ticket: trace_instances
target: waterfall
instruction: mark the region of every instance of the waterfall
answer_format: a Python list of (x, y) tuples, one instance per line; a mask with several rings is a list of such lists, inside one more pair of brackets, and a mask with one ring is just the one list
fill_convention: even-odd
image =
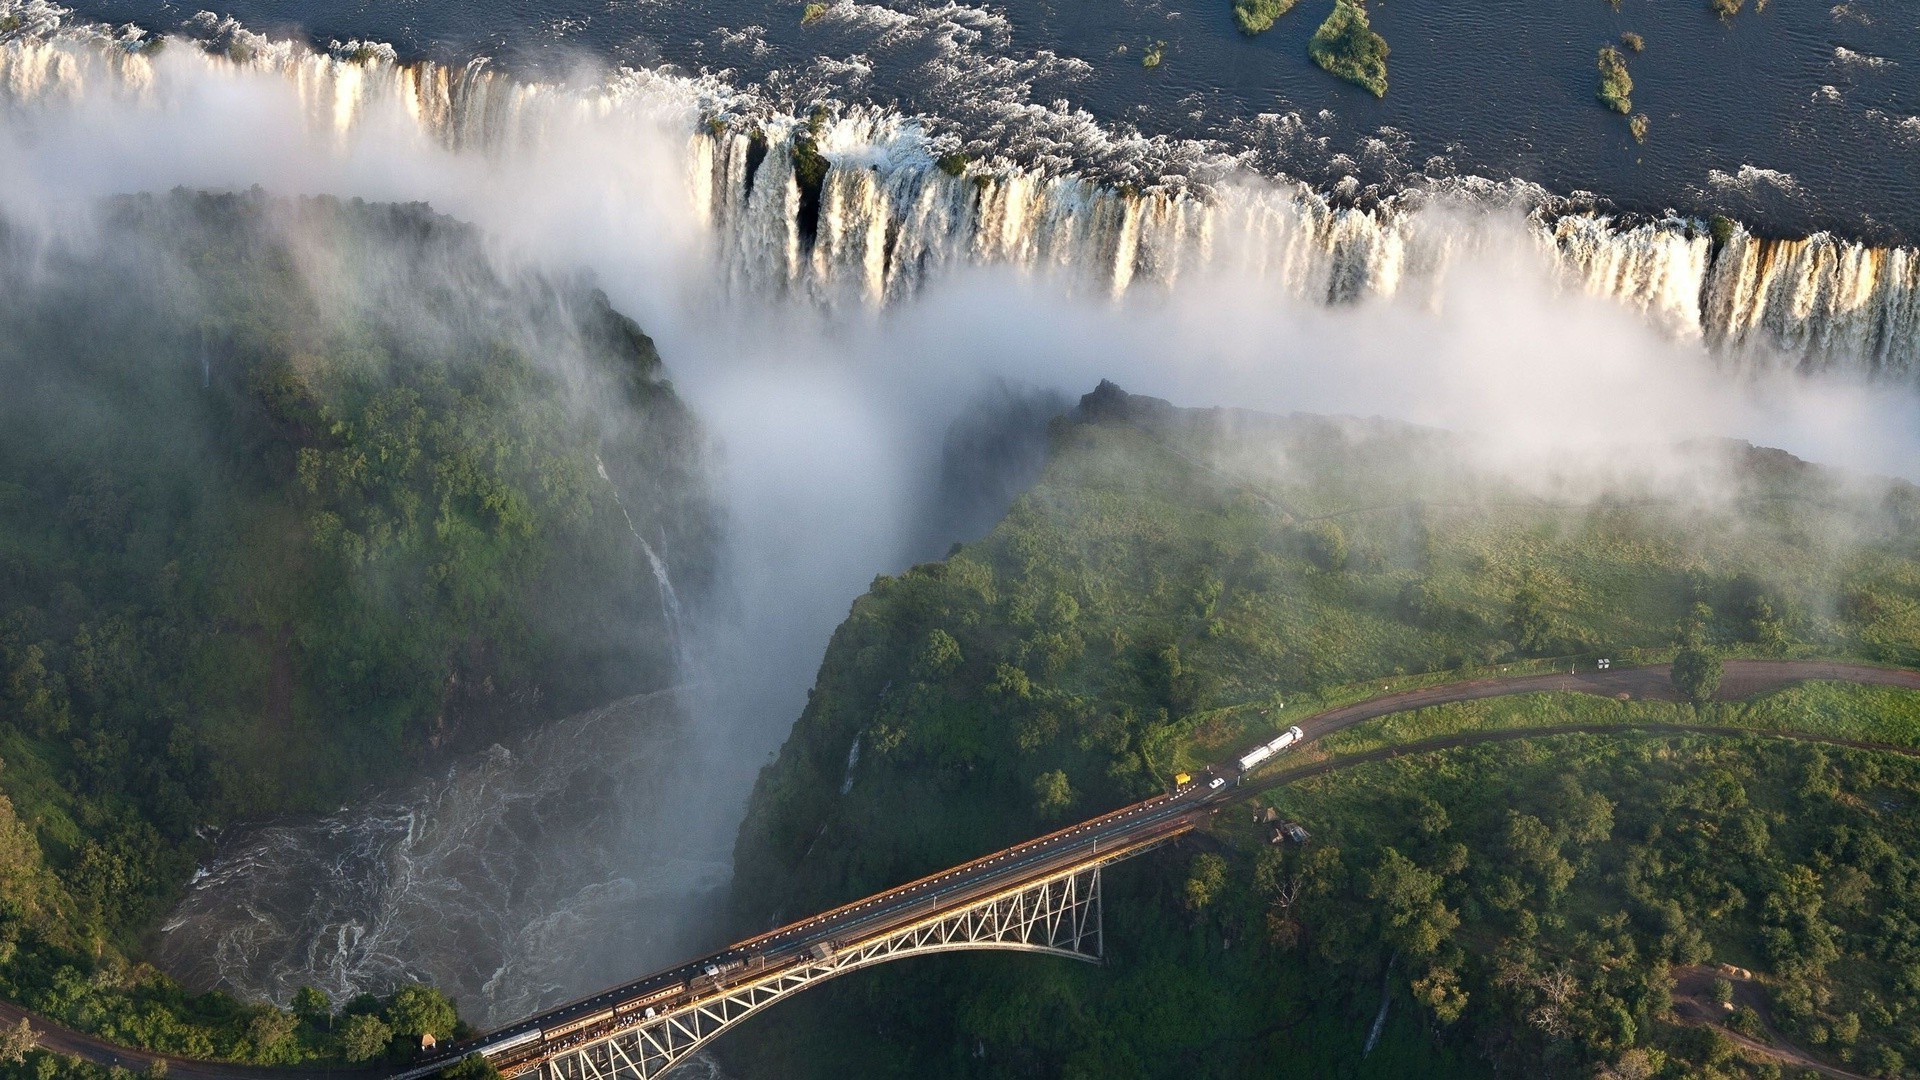
[(639, 531), (604, 463), (597, 453), (595, 459), (598, 475), (607, 485), (634, 539), (638, 543), (654, 577), (661, 599), (662, 616), (673, 647), (678, 675), (682, 681), (690, 678), (695, 667), (685, 624), (684, 612), (671, 580), (667, 565)]
[[(514, 80), (480, 59), (463, 65), (398, 62), (388, 48), (348, 42), (323, 52), (222, 24), (210, 43), (185, 42), (158, 52), (140, 31), (72, 25), (31, 6), (38, 20), (0, 41), (0, 100), (60, 103), (91, 94), (119, 95), (170, 108), (170, 70), (189, 65), (286, 81), (316, 129), (343, 140), (376, 115), (402, 118), (427, 143), (464, 155), (535, 155), (557, 125), (667, 118), (686, 127), (690, 213), (711, 233), (721, 281), (741, 293), (804, 296), (827, 306), (880, 309), (970, 265), (1008, 267), (1082, 294), (1115, 298), (1205, 275), (1260, 285), (1280, 297), (1343, 305), (1396, 297), (1434, 303), (1451, 267), (1486, 241), (1475, 222), (1519, 216), (1559, 287), (1612, 300), (1637, 311), (1675, 337), (1700, 341), (1730, 371), (1835, 370), (1911, 384), (1920, 377), (1920, 255), (1908, 248), (1876, 248), (1824, 233), (1801, 239), (1765, 239), (1736, 222), (1675, 217), (1627, 220), (1595, 211), (1567, 212), (1558, 200), (1519, 182), (1461, 181), (1419, 189), (1365, 208), (1344, 204), (1296, 182), (1253, 177), (1200, 192), (1117, 189), (1010, 161), (961, 162), (935, 153), (940, 143), (914, 118), (851, 106), (804, 118), (776, 115), (720, 82), (627, 69), (585, 89)], [(829, 165), (816, 184), (795, 171), (796, 135), (803, 135)]]

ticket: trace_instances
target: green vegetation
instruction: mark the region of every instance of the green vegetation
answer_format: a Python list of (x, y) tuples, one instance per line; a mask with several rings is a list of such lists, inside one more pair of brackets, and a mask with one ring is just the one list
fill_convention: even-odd
[(1740, 11), (1744, 4), (1744, 0), (1708, 0), (1709, 6), (1716, 15), (1723, 19), (1729, 19)]
[(818, 149), (818, 140), (828, 118), (828, 112), (823, 104), (812, 110), (806, 123), (795, 130), (792, 139), (791, 156), (797, 181), (802, 190), (813, 192), (816, 199), (831, 164)]
[[(1276, 794), (1275, 808), (1314, 830), (1315, 845), (1282, 857), (1288, 872), (1300, 875), (1301, 902), (1282, 912), (1281, 939), (1311, 936), (1323, 959), (1376, 955), (1378, 935), (1410, 959), (1408, 973), (1459, 988), (1467, 1003), (1457, 1025), (1433, 1016), (1442, 1037), (1475, 1045), (1502, 1070), (1532, 1075), (1601, 1068), (1609, 1075), (1676, 1076), (1764, 1075), (1734, 1059), (1730, 1048), (1669, 1012), (1672, 967), (1725, 961), (1761, 971), (1773, 1022), (1796, 1044), (1874, 1075), (1896, 1075), (1915, 1050), (1920, 990), (1905, 974), (1917, 947), (1910, 915), (1920, 907), (1913, 885), (1920, 767), (1908, 759), (1774, 742), (1564, 737), (1401, 759), (1302, 783)], [(1260, 844), (1249, 836), (1239, 844), (1258, 863)], [(1374, 884), (1384, 873), (1400, 883), (1388, 891)]]
[(1901, 691), (1841, 684), (1812, 683), (1770, 694), (1753, 703), (1717, 703), (1703, 707), (1644, 701), (1623, 702), (1577, 693), (1554, 693), (1462, 703), (1400, 713), (1323, 737), (1305, 752), (1301, 761), (1324, 755), (1344, 757), (1387, 747), (1480, 732), (1501, 732), (1544, 727), (1671, 724), (1698, 724), (1751, 729), (1757, 735), (1790, 732), (1826, 738), (1920, 747), (1920, 696)]
[(1624, 58), (1616, 47), (1609, 45), (1598, 49), (1597, 64), (1599, 79), (1598, 98), (1612, 110), (1624, 115), (1631, 112), (1631, 94), (1633, 86)]
[(1147, 48), (1142, 59), (1142, 67), (1152, 69), (1160, 66), (1163, 61), (1165, 45), (1165, 41), (1156, 41)]
[(1722, 676), (1722, 664), (1720, 659), (1705, 649), (1690, 645), (1681, 649), (1674, 659), (1671, 670), (1672, 683), (1684, 698), (1697, 705), (1710, 701), (1718, 689)]
[(1644, 143), (1650, 127), (1650, 119), (1646, 114), (1640, 113), (1632, 116), (1629, 122), (1629, 129), (1637, 143)]
[(1378, 97), (1384, 97), (1388, 87), (1386, 61), (1390, 50), (1385, 40), (1371, 29), (1365, 7), (1359, 0), (1336, 0), (1333, 10), (1318, 28), (1309, 43), (1309, 54), (1316, 63), (1326, 71), (1366, 89)]
[[(421, 1035), (430, 1031), (440, 1039), (469, 1037), (473, 1032), (456, 1018), (452, 1004), (432, 988), (405, 986), (383, 1000), (367, 994), (346, 1003), (336, 1012), (326, 1006), (288, 1011), (242, 1004), (221, 993), (189, 998), (150, 974), (141, 986), (65, 984), (52, 990), (66, 999), (59, 1005), (70, 1016), (90, 1017), (101, 1035), (124, 1044), (140, 1045), (178, 1056), (285, 1066), (319, 1059), (361, 1064), (407, 1061), (419, 1050)], [(84, 1080), (115, 1075), (109, 1070), (0, 1039), (0, 1079), (35, 1080), (50, 1077)]]
[(826, 15), (829, 10), (829, 4), (821, 2), (807, 3), (803, 10), (801, 22), (803, 26), (811, 24)]
[[(32, 260), (0, 229), (0, 380), (0, 789), (0, 994), (80, 1029), (178, 1053), (282, 1061), (335, 1051), (344, 1030), (319, 1038), (306, 1020), (213, 996), (194, 999), (131, 957), (203, 853), (203, 826), (322, 806), (458, 748), (483, 744), (560, 713), (665, 683), (673, 664), (650, 572), (612, 492), (674, 550), (696, 550), (710, 528), (698, 478), (697, 432), (664, 380), (651, 342), (584, 283), (496, 275), (475, 234), (422, 208), (179, 193), (117, 201), (100, 210), (100, 248), (56, 247)], [(698, 589), (701, 569), (687, 565), (683, 585)]]
[(1278, 19), (1292, 9), (1297, 0), (1234, 0), (1232, 7), (1233, 14), (1240, 31), (1249, 36), (1257, 35), (1271, 28)]
[[(1473, 672), (1520, 673), (1535, 657), (1661, 655), (1683, 644), (1731, 655), (1847, 655), (1903, 664), (1920, 655), (1920, 490), (1846, 478), (1733, 442), (1675, 450), (1682, 474), (1716, 478), (1712, 497), (1674, 498), (1663, 482), (1614, 479), (1553, 498), (1485, 469), (1453, 436), (1381, 422), (1183, 411), (1103, 387), (1054, 430), (1053, 460), (992, 534), (936, 563), (877, 581), (836, 634), (803, 718), (758, 787), (738, 844), (735, 903), (743, 926), (833, 905), (1162, 789), (1174, 771), (1218, 758), (1329, 704)], [(1538, 737), (1356, 767), (1275, 791), (1272, 806), (1313, 833), (1307, 848), (1270, 844), (1274, 824), (1232, 812), (1202, 834), (1108, 873), (1104, 970), (1028, 957), (965, 956), (890, 965), (815, 991), (768, 1014), (758, 1035), (720, 1046), (743, 1075), (1386, 1076), (1727, 1076), (1745, 1071), (1727, 1044), (1668, 1008), (1673, 966), (1721, 960), (1757, 970), (1773, 997), (1772, 1022), (1814, 1051), (1870, 1069), (1917, 1056), (1913, 852), (1920, 837), (1920, 769), (1907, 759), (1785, 741), (1632, 735)], [(1811, 684), (1747, 705), (1684, 706), (1555, 694), (1430, 709), (1368, 724), (1309, 746), (1299, 760), (1468, 730), (1659, 721), (1801, 730), (1912, 744), (1920, 733), (1920, 694)], [(1826, 906), (1845, 863), (1880, 883), (1821, 909), (1832, 934), (1817, 929), (1806, 874)], [(1386, 975), (1393, 1003), (1378, 1047), (1360, 1058)], [(839, 793), (854, 743), (862, 748), (846, 794)]]
[(1623, 47), (1636, 54), (1642, 52), (1645, 46), (1644, 38), (1638, 32), (1626, 31), (1620, 35), (1620, 42)]

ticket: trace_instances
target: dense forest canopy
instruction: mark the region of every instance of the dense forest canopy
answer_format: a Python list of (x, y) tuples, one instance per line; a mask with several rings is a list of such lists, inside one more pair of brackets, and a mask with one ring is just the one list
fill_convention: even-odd
[[(1184, 411), (1104, 386), (1055, 427), (1048, 469), (991, 534), (945, 559), (878, 582), (835, 635), (803, 719), (760, 783), (737, 849), (736, 902), (742, 931), (856, 897), (1163, 789), (1175, 771), (1217, 760), (1317, 710), (1395, 686), (1581, 662), (1667, 659), (1682, 647), (1712, 656), (1844, 656), (1911, 666), (1920, 654), (1920, 493), (1905, 483), (1844, 476), (1741, 443), (1700, 443), (1640, 458), (1533, 462), (1524, 480), (1488, 464), (1469, 438), (1379, 421)], [(888, 965), (786, 1005), (725, 1051), (747, 1075), (1199, 1076), (1340, 1075), (1768, 1075), (1769, 1063), (1739, 1059), (1718, 1026), (1690, 1026), (1668, 1005), (1700, 964), (1726, 963), (1756, 972), (1775, 1029), (1828, 1058), (1883, 1073), (1920, 1058), (1913, 847), (1920, 834), (1920, 777), (1909, 760), (1771, 742), (1618, 737), (1524, 741), (1342, 772), (1270, 796), (1317, 838), (1304, 847), (1270, 843), (1272, 828), (1228, 813), (1202, 835), (1108, 873), (1108, 969), (1087, 971), (1032, 957), (981, 956)], [(1834, 731), (1910, 745), (1920, 740), (1920, 701), (1905, 692), (1800, 689), (1714, 714), (1717, 724)], [(1421, 717), (1438, 729), (1696, 718), (1695, 706), (1545, 696)], [(1361, 1054), (1385, 982), (1390, 1019), (1374, 1052)]]
[(715, 521), (702, 478), (703, 436), (668, 384), (652, 342), (584, 280), (543, 275), (486, 248), (474, 231), (419, 207), (178, 192), (118, 199), (53, 234), (15, 223), (0, 236), (0, 682), (0, 980), (0, 993), (58, 1017), (150, 1044), (272, 1058), (239, 1020), (206, 1037), (159, 1031), (114, 989), (152, 990), (157, 1017), (181, 1002), (162, 980), (119, 965), (191, 872), (201, 829), (243, 817), (324, 806), (433, 754), (484, 745), (551, 716), (672, 682), (674, 652), (644, 538), (693, 594), (703, 587)]

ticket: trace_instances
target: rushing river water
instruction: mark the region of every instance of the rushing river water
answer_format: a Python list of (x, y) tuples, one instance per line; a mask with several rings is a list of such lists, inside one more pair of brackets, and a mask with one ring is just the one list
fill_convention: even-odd
[[(589, 265), (660, 342), (678, 384), (726, 448), (731, 612), (705, 619), (747, 627), (691, 644), (682, 662), (728, 678), (590, 713), (329, 817), (232, 830), (163, 935), (162, 958), (189, 981), (282, 1000), (303, 983), (342, 995), (430, 977), (486, 1023), (632, 976), (707, 943), (746, 791), (798, 712), (828, 634), (871, 575), (937, 552), (903, 543), (953, 404), (996, 375), (1078, 394), (1102, 377), (1200, 404), (1379, 412), (1460, 427), (1525, 419), (1556, 436), (1585, 429), (1651, 440), (1700, 417), (1717, 433), (1838, 431), (1855, 464), (1910, 474), (1914, 384), (1920, 379), (1920, 256), (1892, 241), (1920, 234), (1920, 166), (1909, 130), (1920, 64), (1911, 8), (1774, 4), (1723, 24), (1687, 3), (1670, 7), (1375, 3), (1375, 24), (1394, 44), (1393, 91), (1380, 103), (1305, 64), (1311, 4), (1252, 42), (1232, 32), (1222, 5), (839, 5), (805, 28), (794, 6), (352, 4), (252, 2), (222, 7), (244, 26), (152, 3), (94, 2), (83, 15), (189, 29), (213, 51), (98, 27), (44, 4), (0, 3), (22, 20), (0, 36), (0, 138), (25, 148), (0, 174), (69, 199), (132, 187), (248, 185), (422, 199), (548, 258)], [(1592, 49), (1625, 28), (1649, 39), (1633, 70), (1654, 132), (1643, 149), (1591, 101)], [(816, 187), (796, 178), (791, 150), (809, 102), (838, 98), (811, 134), (830, 166)], [(299, 27), (318, 37), (393, 43), (314, 50), (255, 32)], [(526, 78), (583, 59), (639, 66), (546, 83)], [(1625, 215), (1562, 196), (1582, 190), (1661, 214)], [(1167, 40), (1169, 62), (1149, 73), (1136, 62), (1146, 40)], [(975, 156), (962, 176), (938, 162), (958, 144)], [(1768, 240), (1825, 225), (1844, 234)]]
[[(1381, 0), (1371, 6), (1373, 25), (1391, 44), (1390, 91), (1382, 101), (1324, 74), (1307, 59), (1305, 43), (1328, 4), (1303, 2), (1260, 38), (1237, 32), (1226, 0), (1122, 0), (1118, 3), (839, 1), (806, 26), (794, 0), (733, 0), (727, 4), (521, 0), (479, 6), (438, 0), (372, 6), (357, 0), (228, 0), (208, 6), (255, 29), (301, 28), (318, 40), (390, 42), (402, 55), (454, 62), (487, 54), (520, 71), (562, 71), (584, 61), (711, 73), (777, 107), (800, 112), (822, 97), (932, 118), (935, 129), (980, 154), (1002, 154), (1025, 166), (1147, 186), (1217, 178), (1230, 162), (1332, 188), (1346, 178), (1396, 191), (1423, 177), (1519, 179), (1561, 194), (1591, 191), (1633, 211), (1731, 214), (1783, 235), (1830, 229), (1886, 244), (1920, 236), (1920, 8), (1894, 0), (1778, 0), (1721, 21), (1703, 0), (1539, 3), (1534, 0)], [(1595, 50), (1629, 30), (1644, 36), (1645, 52), (1629, 56), (1635, 106), (1653, 125), (1644, 146), (1595, 101)], [(86, 0), (82, 13), (164, 29), (188, 23), (205, 33), (220, 23), (156, 0)], [(1165, 62), (1150, 71), (1139, 60), (1151, 43), (1165, 42)]]
[(300, 986), (313, 984), (338, 1000), (418, 979), (456, 995), (467, 1018), (482, 1025), (506, 1022), (589, 986), (621, 982), (660, 957), (695, 952), (709, 928), (686, 918), (721, 899), (731, 866), (728, 829), (693, 819), (662, 830), (657, 823), (673, 820), (697, 751), (673, 691), (620, 702), (549, 726), (513, 748), (498, 747), (432, 778), (320, 819), (283, 822), (233, 830), (164, 928), (160, 960), (195, 985), (221, 985), (286, 1003)]

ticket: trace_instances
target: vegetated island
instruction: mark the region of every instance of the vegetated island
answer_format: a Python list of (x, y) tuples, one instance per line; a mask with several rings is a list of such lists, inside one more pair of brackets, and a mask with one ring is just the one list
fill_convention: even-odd
[(1612, 110), (1623, 115), (1632, 112), (1631, 96), (1633, 84), (1622, 53), (1614, 45), (1605, 45), (1598, 50), (1596, 64), (1599, 80), (1596, 94), (1599, 100)]
[[(426, 987), (338, 1004), (303, 993), (290, 1011), (185, 991), (140, 960), (143, 946), (205, 852), (205, 827), (333, 806), (367, 785), (576, 709), (671, 682), (674, 663), (652, 572), (616, 497), (683, 552), (711, 550), (713, 522), (700, 467), (702, 436), (666, 381), (653, 343), (584, 281), (498, 271), (473, 230), (419, 207), (180, 192), (115, 200), (98, 208), (97, 243), (0, 233), (0, 376), (0, 744), (0, 995), (72, 1028), (175, 1055), (258, 1063), (374, 1059), (459, 1031), (451, 1006)], [(37, 1052), (0, 1067), (0, 1076), (88, 1076), (93, 1068)], [(706, 569), (679, 560), (680, 586), (697, 594)]]
[[(1291, 763), (1336, 759), (1436, 736), (1495, 731), (1518, 738), (1364, 763), (1280, 787), (1194, 836), (1106, 872), (1104, 968), (1012, 955), (963, 955), (887, 965), (798, 996), (715, 1048), (742, 1077), (1074, 1076), (1777, 1077), (1791, 1055), (1890, 1077), (1920, 1061), (1920, 761), (1894, 754), (1757, 737), (1792, 729), (1909, 746), (1920, 744), (1920, 694), (1810, 683), (1738, 706), (1548, 694), (1431, 708), (1357, 726), (1299, 751)], [(1696, 442), (1645, 468), (1555, 463), (1559, 496), (1481, 465), (1469, 440), (1390, 422), (1179, 409), (1104, 386), (1053, 428), (1045, 473), (986, 538), (874, 586), (835, 634), (802, 720), (758, 784), (738, 845), (734, 903), (744, 930), (855, 898), (1163, 789), (1175, 772), (1219, 760), (1313, 712), (1425, 682), (1674, 655), (1831, 656), (1920, 665), (1920, 490), (1841, 474), (1738, 442)], [(1632, 732), (1524, 737), (1526, 728), (1677, 721), (1753, 729), (1756, 738)], [(1704, 693), (1714, 667), (1691, 661), (1682, 677)]]
[(1233, 0), (1232, 11), (1236, 22), (1241, 32), (1249, 36), (1255, 36), (1271, 28), (1278, 19), (1293, 8), (1297, 0)]
[(1309, 43), (1309, 53), (1313, 60), (1326, 71), (1366, 89), (1378, 97), (1384, 97), (1388, 89), (1386, 60), (1390, 51), (1385, 39), (1371, 29), (1364, 4), (1358, 0), (1337, 0), (1333, 10), (1317, 29)]

